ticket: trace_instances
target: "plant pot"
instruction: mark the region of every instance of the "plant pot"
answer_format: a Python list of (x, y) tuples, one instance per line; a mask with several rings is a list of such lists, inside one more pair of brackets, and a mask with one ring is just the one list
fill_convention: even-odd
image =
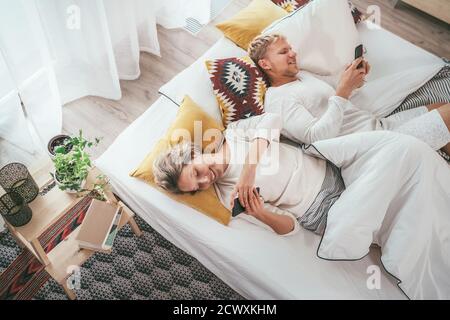
[[(70, 139), (70, 137), (71, 136), (62, 134), (54, 137), (48, 142), (47, 151), (51, 158), (53, 159), (55, 156), (55, 149), (59, 146), (64, 145), (64, 141), (67, 139)], [(67, 153), (72, 149), (72, 145), (69, 144), (67, 149), (66, 152)]]
[[(85, 178), (80, 184), (80, 190), (71, 189), (69, 188), (65, 188), (63, 191), (67, 192), (72, 194), (80, 192), (84, 187), (86, 183), (87, 179)], [(58, 180), (56, 172), (54, 172), (53, 175), (55, 182), (61, 190), (64, 188), (64, 184)]]

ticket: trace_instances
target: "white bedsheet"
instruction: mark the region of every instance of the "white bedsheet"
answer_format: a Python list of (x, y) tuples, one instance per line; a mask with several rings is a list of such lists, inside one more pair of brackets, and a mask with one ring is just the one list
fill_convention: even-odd
[[(236, 219), (227, 227), (184, 205), (174, 201), (142, 181), (127, 174), (138, 165), (156, 141), (160, 138), (176, 115), (177, 106), (164, 97), (160, 97), (143, 115), (127, 128), (95, 163), (98, 168), (108, 175), (115, 190), (131, 208), (165, 238), (192, 255), (231, 287), (246, 298), (255, 299), (401, 299), (406, 298), (396, 285), (397, 281), (384, 273), (380, 263), (378, 250), (372, 250), (371, 254), (357, 262), (343, 262), (327, 261), (316, 257), (316, 251), (321, 238), (303, 229), (293, 237), (280, 237), (241, 219)], [(381, 270), (380, 289), (368, 289), (367, 282), (377, 285), (370, 281), (374, 279), (373, 270)]]

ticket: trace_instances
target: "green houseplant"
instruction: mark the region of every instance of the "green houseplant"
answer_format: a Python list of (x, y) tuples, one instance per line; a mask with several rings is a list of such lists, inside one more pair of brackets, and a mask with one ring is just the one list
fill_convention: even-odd
[(55, 155), (52, 160), (54, 164), (55, 172), (51, 174), (61, 190), (71, 193), (76, 193), (81, 196), (87, 192), (95, 191), (96, 195), (99, 199), (104, 199), (104, 192), (108, 182), (105, 176), (98, 176), (96, 181), (92, 189), (85, 189), (83, 188), (90, 170), (92, 167), (90, 156), (87, 152), (87, 149), (98, 145), (100, 139), (96, 137), (94, 142), (88, 140), (83, 137), (82, 130), (80, 130), (77, 136), (67, 138), (62, 145), (56, 147), (54, 150)]

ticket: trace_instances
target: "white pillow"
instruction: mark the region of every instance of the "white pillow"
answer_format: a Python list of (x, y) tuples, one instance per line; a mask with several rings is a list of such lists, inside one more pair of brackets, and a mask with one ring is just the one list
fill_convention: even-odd
[(191, 65), (173, 78), (159, 89), (159, 93), (163, 94), (177, 104), (180, 105), (185, 95), (189, 95), (192, 99), (210, 115), (220, 123), (222, 123), (222, 117), (219, 106), (213, 91), (213, 87), (205, 63), (206, 60), (227, 58), (232, 57), (241, 57), (247, 55), (246, 51), (238, 47), (231, 41), (223, 37), (217, 42), (204, 54)]
[(291, 46), (297, 53), (297, 63), (300, 69), (306, 70), (321, 75), (332, 75), (341, 72), (350, 63), (354, 60), (354, 55), (355, 47), (360, 44), (359, 37), (347, 0), (313, 0), (305, 6), (289, 15), (276, 21), (263, 31), (263, 34), (280, 34), (286, 37)]

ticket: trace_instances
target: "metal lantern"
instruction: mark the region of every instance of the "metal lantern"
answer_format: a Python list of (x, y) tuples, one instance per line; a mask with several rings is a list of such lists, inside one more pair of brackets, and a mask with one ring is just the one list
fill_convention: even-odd
[(6, 192), (11, 192), (13, 191), (20, 195), (26, 204), (32, 201), (38, 196), (39, 189), (35, 181), (27, 169), (26, 166), (20, 163), (11, 163), (4, 166), (0, 171), (0, 184)]
[(16, 192), (12, 191), (5, 194), (0, 197), (0, 212), (4, 219), (9, 222), (12, 226), (17, 227), (22, 226), (26, 224), (31, 220), (32, 216), (32, 211), (22, 197)]

